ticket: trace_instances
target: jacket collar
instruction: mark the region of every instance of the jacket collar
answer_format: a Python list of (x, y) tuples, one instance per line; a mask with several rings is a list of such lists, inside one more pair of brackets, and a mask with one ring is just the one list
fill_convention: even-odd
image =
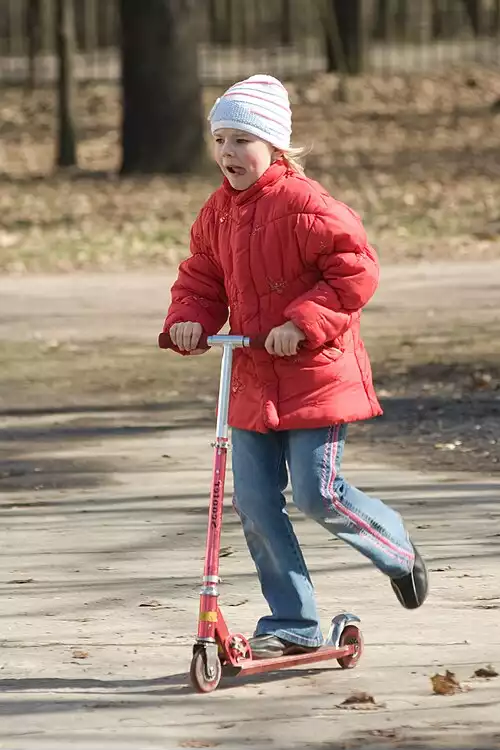
[(223, 185), (224, 190), (230, 195), (232, 201), (237, 205), (242, 205), (256, 199), (267, 192), (278, 181), (285, 175), (288, 170), (287, 166), (283, 160), (279, 159), (271, 165), (255, 183), (245, 190), (241, 191), (234, 189), (226, 178), (224, 178)]

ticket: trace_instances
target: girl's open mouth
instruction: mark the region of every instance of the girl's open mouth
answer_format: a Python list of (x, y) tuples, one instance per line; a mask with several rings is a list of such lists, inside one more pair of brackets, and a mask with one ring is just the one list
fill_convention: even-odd
[(243, 175), (245, 172), (244, 168), (233, 166), (229, 166), (227, 167), (226, 168), (227, 172), (235, 176), (239, 176)]

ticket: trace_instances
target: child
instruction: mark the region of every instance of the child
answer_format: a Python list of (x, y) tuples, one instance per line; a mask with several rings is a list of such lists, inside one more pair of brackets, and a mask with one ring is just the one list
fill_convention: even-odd
[(203, 207), (191, 230), (191, 255), (180, 266), (164, 328), (180, 352), (195, 354), (201, 333), (216, 334), (229, 318), (232, 332), (244, 335), (268, 334), (264, 351), (241, 349), (235, 351), (229, 423), (232, 427), (234, 502), (271, 614), (260, 619), (250, 643), (256, 659), (317, 649), (323, 642), (311, 578), (284, 505), (289, 471), (295, 505), (331, 533), (356, 548), (387, 576), (401, 605), (411, 610), (423, 604), (428, 588), (426, 567), (395, 511), (349, 484), (339, 473), (348, 423), (382, 414), (372, 383), (370, 363), (360, 336), (360, 313), (377, 288), (379, 272), (377, 257), (356, 214), (303, 174), (290, 149), (291, 113), (287, 91), (278, 79), (260, 74), (232, 86), (216, 102), (209, 116), (216, 160), (225, 180)]

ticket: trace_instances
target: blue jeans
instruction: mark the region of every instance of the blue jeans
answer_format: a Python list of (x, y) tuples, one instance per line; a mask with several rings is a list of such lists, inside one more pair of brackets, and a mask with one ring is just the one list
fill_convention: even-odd
[(264, 434), (232, 428), (234, 495), (234, 506), (240, 517), (248, 547), (257, 569), (263, 593), (272, 614), (259, 619), (255, 634), (273, 634), (285, 640), (307, 646), (317, 646), (323, 642), (313, 586), (296, 536), (287, 512), (284, 494), (290, 472), (294, 504), (307, 516), (315, 520), (328, 531), (349, 544), (371, 560), (376, 567), (391, 578), (404, 577), (413, 567), (414, 553), (402, 520), (398, 513), (377, 499), (369, 496), (347, 483), (339, 473), (347, 426), (337, 425), (331, 427), (274, 432)]

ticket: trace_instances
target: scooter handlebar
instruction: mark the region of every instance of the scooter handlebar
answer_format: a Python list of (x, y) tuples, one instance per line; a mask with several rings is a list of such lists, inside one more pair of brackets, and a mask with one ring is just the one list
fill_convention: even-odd
[[(267, 335), (259, 334), (258, 335), (249, 337), (240, 337), (246, 340), (241, 346), (247, 347), (251, 349), (264, 349)], [(168, 332), (163, 332), (159, 334), (158, 341), (159, 347), (162, 349), (177, 349), (172, 340)], [(208, 341), (211, 337), (204, 333), (203, 332), (196, 348), (208, 350), (210, 347)], [(218, 344), (223, 344), (225, 336), (223, 335), (217, 335)], [(228, 335), (227, 338), (228, 342), (232, 339), (239, 338), (233, 335)]]

